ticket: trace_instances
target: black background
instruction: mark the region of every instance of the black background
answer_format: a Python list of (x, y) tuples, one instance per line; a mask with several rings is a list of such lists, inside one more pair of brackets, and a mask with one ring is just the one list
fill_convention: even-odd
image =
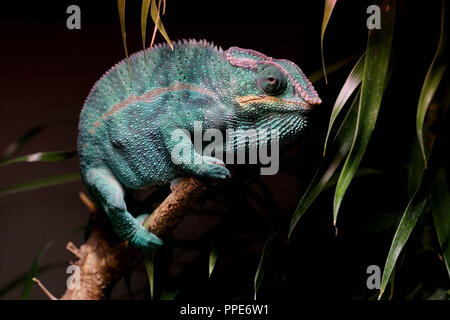
[[(332, 223), (332, 190), (327, 191), (329, 196), (315, 204), (299, 224), (290, 245), (279, 244), (271, 253), (266, 272), (270, 280), (283, 282), (288, 277), (287, 284), (263, 291), (262, 296), (270, 298), (353, 298), (370, 296), (376, 293), (365, 290), (366, 269), (371, 263), (383, 267), (393, 233), (392, 228), (380, 233), (366, 232), (364, 228), (381, 208), (388, 213), (405, 209), (406, 179), (395, 179), (406, 175), (405, 165), (408, 161), (416, 107), (422, 82), (438, 41), (440, 2), (436, 1), (422, 2), (398, 1), (397, 33), (402, 35), (394, 40), (393, 58), (396, 70), (392, 79), (398, 85), (387, 88), (389, 103), (383, 107), (363, 165), (380, 169), (385, 173), (382, 177), (353, 182), (349, 190), (348, 201), (344, 201), (338, 223), (339, 232), (337, 238)], [(2, 5), (0, 16), (1, 49), (0, 86), (0, 150), (36, 124), (49, 124), (48, 128), (24, 148), (22, 153), (76, 148), (78, 116), (84, 100), (95, 81), (109, 68), (124, 57), (116, 1), (75, 1), (9, 3)], [(297, 203), (307, 186), (320, 160), (324, 133), (335, 98), (351, 68), (351, 64), (330, 77), (328, 86), (322, 80), (315, 84), (323, 103), (315, 108), (307, 135), (283, 155), (282, 161), (296, 160), (293, 169), (261, 179), (276, 199), (274, 208), (264, 208), (253, 202), (250, 209), (237, 200), (232, 210), (225, 210), (214, 202), (207, 202), (202, 210), (187, 217), (175, 231), (175, 239), (215, 238), (209, 233), (217, 227), (216, 239), (222, 248), (212, 280), (207, 279), (207, 247), (177, 249), (168, 277), (175, 283), (181, 271), (189, 275), (182, 277), (186, 290), (181, 297), (231, 298), (243, 293), (245, 297), (251, 297), (254, 274), (264, 241), (278, 225), (285, 232)], [(321, 68), (320, 37), (324, 1), (167, 1), (167, 8), (163, 21), (172, 40), (187, 38), (206, 39), (226, 49), (231, 46), (255, 49), (273, 57), (289, 59), (298, 64), (307, 75)], [(89, 215), (78, 198), (78, 192), (85, 190), (80, 181), (56, 187), (0, 197), (0, 286), (29, 269), (34, 256), (41, 246), (56, 236), (84, 223)], [(357, 1), (338, 1), (325, 36), (325, 60), (330, 63), (364, 50), (367, 36), (366, 9), (371, 2)], [(60, 163), (44, 164), (15, 164), (0, 169), (0, 187), (35, 178), (77, 170), (77, 159)], [(128, 1), (126, 15), (128, 50), (132, 53), (142, 48), (140, 33), (140, 1)], [(63, 248), (69, 239), (79, 246), (83, 240), (82, 233), (61, 239), (42, 257), (42, 265), (53, 261), (66, 262), (73, 257)], [(63, 266), (39, 277), (57, 297), (65, 291), (66, 274)], [(81, 30), (67, 30), (66, 25), (66, 7), (75, 3), (81, 7)], [(145, 275), (141, 265), (132, 280), (137, 299), (145, 294)], [(417, 273), (406, 276), (427, 278), (433, 285), (433, 276), (427, 271), (434, 266), (425, 265), (410, 271)], [(121, 283), (112, 297), (127, 298), (125, 288)], [(31, 298), (46, 299), (40, 291), (34, 287)], [(20, 288), (8, 294), (5, 298), (19, 298)], [(157, 42), (163, 42), (162, 35), (157, 35)]]

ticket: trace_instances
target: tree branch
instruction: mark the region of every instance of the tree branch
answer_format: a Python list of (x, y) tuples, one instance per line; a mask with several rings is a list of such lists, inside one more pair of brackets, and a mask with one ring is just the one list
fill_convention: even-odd
[[(61, 298), (63, 300), (98, 300), (108, 298), (115, 284), (121, 279), (124, 274), (136, 266), (142, 255), (140, 251), (124, 242), (117, 243), (104, 216), (93, 213), (93, 228), (87, 242), (77, 249), (70, 241), (66, 248), (78, 258), (73, 264), (80, 268), (80, 280), (78, 287), (73, 281)], [(199, 181), (191, 177), (183, 179), (177, 184), (171, 188), (172, 192), (150, 216), (146, 222), (153, 233), (160, 237), (166, 236), (184, 217), (194, 205), (200, 203), (207, 188)], [(82, 199), (85, 204), (87, 199)]]

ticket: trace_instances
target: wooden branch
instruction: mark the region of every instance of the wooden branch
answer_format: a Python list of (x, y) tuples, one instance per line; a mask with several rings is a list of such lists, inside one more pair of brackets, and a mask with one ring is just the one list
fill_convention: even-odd
[[(105, 228), (107, 224), (103, 215), (94, 214), (94, 224), (93, 229), (87, 241), (80, 248), (76, 248), (70, 241), (66, 248), (77, 257), (74, 265), (80, 268), (80, 282), (78, 288), (70, 286), (62, 296), (61, 300), (98, 300), (108, 298), (113, 287), (120, 280), (124, 274), (136, 266), (142, 255), (138, 249), (129, 246), (127, 242), (120, 242), (114, 241), (115, 236), (111, 232), (110, 227)], [(146, 222), (153, 233), (160, 237), (164, 237), (179, 223), (194, 205), (200, 203), (207, 188), (199, 181), (191, 177), (183, 179), (171, 188), (172, 192), (150, 216)]]

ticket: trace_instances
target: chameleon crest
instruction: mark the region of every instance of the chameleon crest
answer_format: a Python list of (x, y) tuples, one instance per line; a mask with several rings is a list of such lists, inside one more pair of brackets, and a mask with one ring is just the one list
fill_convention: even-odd
[[(232, 47), (225, 51), (205, 41), (184, 40), (175, 43), (173, 52), (167, 45), (156, 45), (149, 55), (144, 56), (143, 51), (133, 54), (130, 58), (131, 80), (128, 71), (127, 61), (123, 60), (112, 68), (94, 85), (85, 102), (80, 116), (78, 146), (81, 173), (84, 183), (98, 205), (104, 209), (118, 235), (141, 249), (154, 249), (163, 244), (160, 238), (144, 229), (141, 224), (144, 215), (136, 218), (128, 211), (124, 198), (125, 189), (141, 189), (151, 186), (163, 185), (183, 176), (193, 176), (205, 180), (226, 179), (230, 174), (224, 162), (215, 157), (202, 154), (201, 150), (195, 148), (190, 138), (194, 130), (194, 122), (201, 122), (203, 129), (234, 130), (232, 149), (246, 148), (247, 144), (238, 143), (245, 138), (238, 133), (251, 129), (279, 132), (279, 143), (283, 144), (300, 135), (306, 123), (306, 114), (312, 105), (322, 103), (312, 85), (297, 65), (287, 60), (271, 58), (257, 51)], [(180, 141), (173, 140), (173, 133), (181, 129), (187, 137), (181, 141), (182, 147), (189, 150), (188, 161), (176, 164), (171, 156), (174, 149), (180, 146)]]

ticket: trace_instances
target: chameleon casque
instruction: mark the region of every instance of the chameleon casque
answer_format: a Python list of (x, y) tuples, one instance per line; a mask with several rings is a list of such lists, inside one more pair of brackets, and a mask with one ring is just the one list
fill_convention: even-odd
[(223, 50), (204, 40), (184, 40), (174, 43), (174, 51), (166, 44), (155, 45), (144, 61), (144, 52), (140, 51), (130, 56), (129, 63), (124, 59), (113, 67), (96, 82), (85, 101), (80, 117), (78, 143), (80, 166), (83, 181), (92, 197), (108, 216), (116, 233), (136, 247), (151, 250), (162, 245), (162, 240), (141, 225), (143, 217), (134, 218), (127, 209), (124, 197), (126, 189), (138, 189), (167, 184), (179, 177), (192, 176), (208, 180), (219, 180), (229, 177), (230, 173), (221, 160), (202, 155), (194, 150), (193, 143), (189, 142), (193, 158), (201, 161), (193, 161), (189, 164), (175, 164), (171, 159), (171, 152), (176, 142), (172, 141), (171, 134), (176, 129), (184, 129), (192, 133), (194, 121), (201, 121), (204, 129), (213, 128), (221, 130), (259, 128), (278, 129), (280, 146), (300, 134), (306, 123), (306, 113), (313, 105), (322, 103), (312, 85), (297, 65), (288, 60), (274, 59), (253, 50), (232, 47), (227, 50)]

